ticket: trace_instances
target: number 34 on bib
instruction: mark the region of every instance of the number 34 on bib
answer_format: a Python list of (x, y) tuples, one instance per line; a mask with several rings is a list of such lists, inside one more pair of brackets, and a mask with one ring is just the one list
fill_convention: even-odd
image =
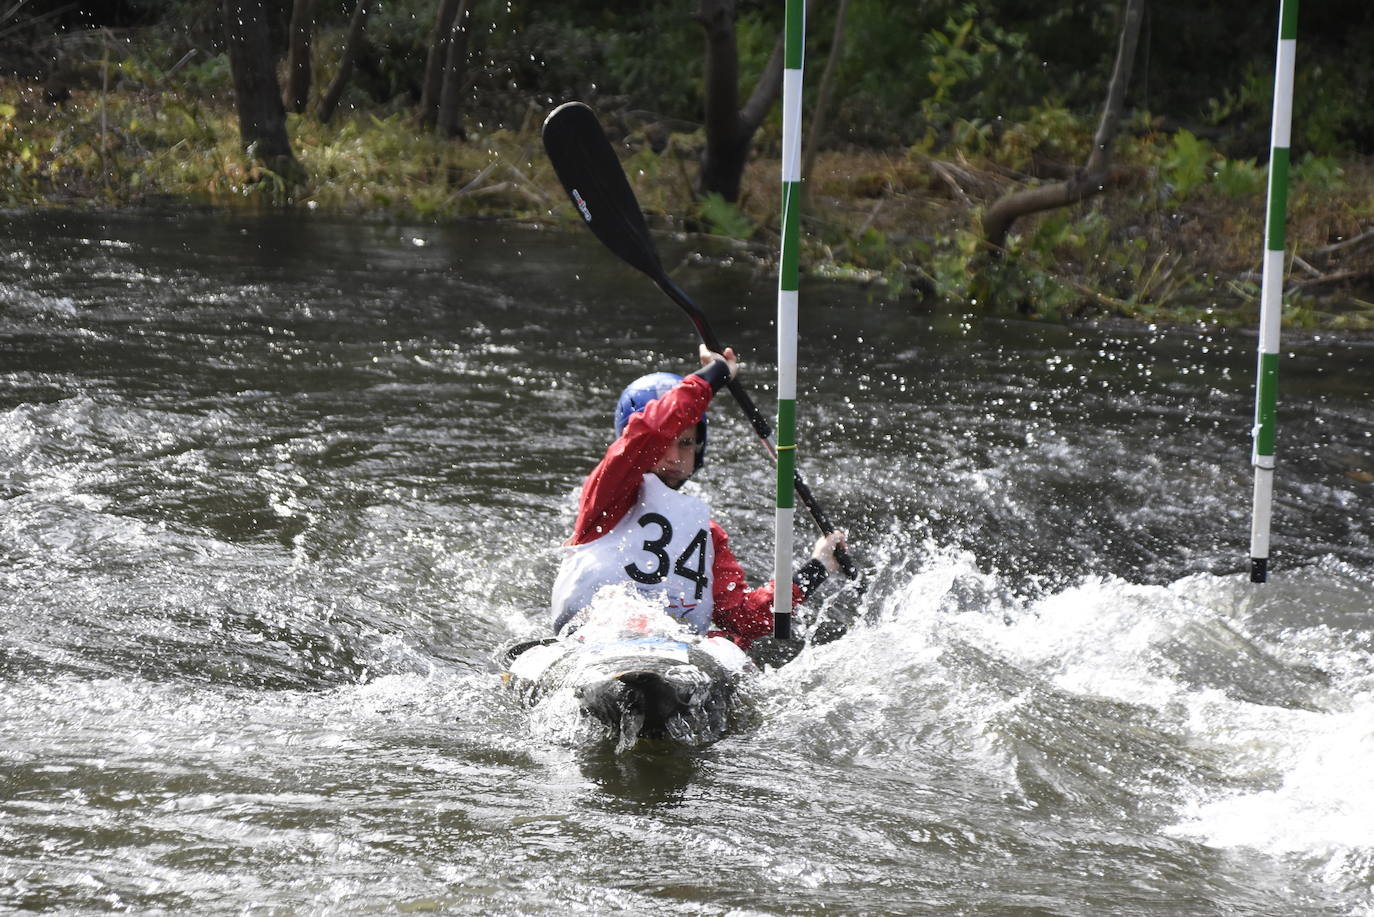
[(675, 558), (668, 552), (674, 545), (674, 530), (669, 520), (659, 513), (649, 512), (638, 518), (637, 524), (653, 535), (644, 539), (641, 548), (648, 563), (629, 563), (623, 569), (636, 582), (648, 585), (656, 585), (674, 577), (682, 579), (692, 587), (693, 604), (700, 601), (710, 585), (707, 562), (708, 531), (698, 528)]

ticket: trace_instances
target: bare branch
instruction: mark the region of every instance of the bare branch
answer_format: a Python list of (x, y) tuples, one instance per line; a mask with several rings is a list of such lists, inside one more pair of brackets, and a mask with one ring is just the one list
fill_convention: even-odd
[(1111, 150), (1121, 119), (1126, 91), (1130, 79), (1144, 11), (1144, 0), (1126, 0), (1116, 59), (1101, 117), (1094, 137), (1093, 148), (1084, 167), (1073, 177), (1063, 182), (1014, 192), (996, 201), (982, 217), (984, 240), (994, 250), (1004, 250), (1007, 236), (1016, 220), (1030, 214), (1075, 203), (1105, 190), (1109, 175)]

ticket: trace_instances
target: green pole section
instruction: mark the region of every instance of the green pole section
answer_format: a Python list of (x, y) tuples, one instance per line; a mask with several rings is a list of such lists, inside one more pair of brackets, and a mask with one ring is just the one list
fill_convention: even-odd
[(791, 636), (791, 586), (793, 571), (793, 550), (794, 482), (796, 463), (795, 414), (800, 215), (801, 106), (805, 25), (805, 0), (786, 0), (785, 13), (782, 153), (782, 233), (779, 274), (777, 327), (778, 343), (778, 410), (775, 430), (777, 451), (774, 576), (774, 635), (782, 640)]
[(1261, 307), (1252, 462), (1255, 471), (1250, 551), (1252, 583), (1266, 582), (1268, 577), (1275, 454), (1277, 385), (1286, 243), (1286, 217), (1297, 28), (1297, 0), (1280, 0), (1280, 18), (1271, 127), (1271, 154), (1268, 181), (1268, 197), (1261, 293)]

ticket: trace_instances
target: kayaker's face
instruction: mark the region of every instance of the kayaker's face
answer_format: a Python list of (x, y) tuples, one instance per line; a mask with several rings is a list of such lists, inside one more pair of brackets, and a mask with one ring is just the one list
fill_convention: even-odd
[(679, 435), (669, 446), (667, 450), (652, 470), (666, 485), (673, 489), (679, 488), (696, 471), (696, 450), (699, 443), (695, 425)]

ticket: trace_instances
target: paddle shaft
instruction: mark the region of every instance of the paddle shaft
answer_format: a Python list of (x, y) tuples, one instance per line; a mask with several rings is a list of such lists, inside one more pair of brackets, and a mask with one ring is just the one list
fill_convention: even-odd
[[(664, 293), (676, 302), (690, 317), (701, 340), (710, 351), (720, 353), (723, 347), (700, 309), (690, 298), (666, 273), (661, 271), (650, 276)], [(776, 462), (776, 452), (772, 441), (773, 433), (767, 419), (737, 379), (731, 376), (727, 386), (759, 438)], [(826, 535), (836, 530), (799, 471), (794, 469), (793, 478), (794, 489), (820, 530)], [(838, 547), (834, 556), (848, 579), (855, 579), (859, 573), (844, 547)]]

